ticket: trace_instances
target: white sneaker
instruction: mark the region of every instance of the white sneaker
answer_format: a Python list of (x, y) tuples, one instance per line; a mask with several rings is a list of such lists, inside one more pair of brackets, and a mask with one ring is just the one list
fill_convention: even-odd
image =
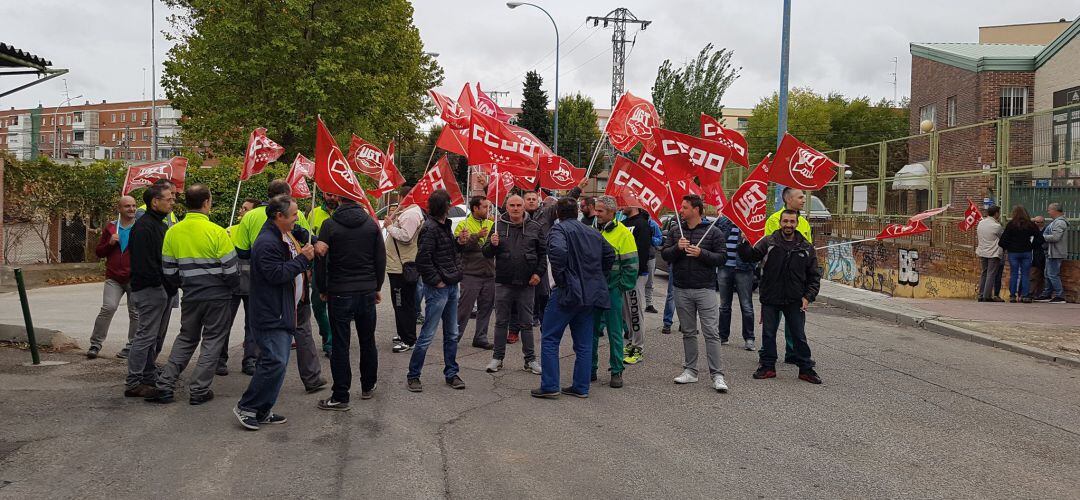
[(496, 359), (492, 359), (488, 364), (486, 368), (486, 372), (493, 373), (497, 372), (501, 369), (503, 364), (502, 360)]
[(687, 369), (688, 370), (684, 370), (682, 374), (674, 378), (674, 383), (679, 384), (683, 384), (696, 383), (698, 380), (697, 376), (694, 375), (693, 372)]
[(524, 368), (525, 370), (537, 375), (542, 375), (542, 369), (539, 363), (535, 360), (527, 363)]
[(728, 391), (728, 387), (723, 376), (724, 375), (716, 374), (713, 378), (713, 388), (717, 391), (721, 393), (725, 393)]

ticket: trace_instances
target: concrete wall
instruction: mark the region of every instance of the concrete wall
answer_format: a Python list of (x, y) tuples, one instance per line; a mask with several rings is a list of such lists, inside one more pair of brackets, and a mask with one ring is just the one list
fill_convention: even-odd
[(1048, 44), (1064, 31), (1072, 23), (1068, 22), (1049, 22), (1045, 23), (1036, 23), (979, 27), (979, 43), (1035, 44), (1040, 45)]
[(1080, 37), (1075, 37), (1061, 48), (1054, 56), (1035, 71), (1035, 110), (1046, 110), (1052, 108), (1053, 93), (1060, 90), (1080, 86)]

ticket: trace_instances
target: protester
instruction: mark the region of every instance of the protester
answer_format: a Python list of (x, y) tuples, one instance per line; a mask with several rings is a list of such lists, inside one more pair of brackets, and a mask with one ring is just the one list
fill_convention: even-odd
[(1060, 203), (1050, 203), (1046, 209), (1051, 221), (1045, 225), (1042, 234), (1046, 247), (1045, 254), (1046, 258), (1044, 272), (1044, 280), (1043, 293), (1038, 300), (1053, 303), (1066, 303), (1064, 289), (1061, 278), (1061, 267), (1063, 262), (1068, 256), (1068, 241), (1066, 237), (1068, 225), (1064, 212)]
[(146, 397), (156, 395), (156, 368), (155, 361), (166, 332), (171, 314), (171, 302), (176, 293), (176, 288), (164, 279), (162, 264), (162, 246), (167, 229), (164, 220), (172, 211), (175, 200), (172, 188), (165, 184), (154, 184), (143, 192), (143, 202), (150, 208), (133, 224), (128, 244), (130, 252), (131, 273), (129, 301), (134, 301), (138, 317), (138, 324), (127, 358), (128, 369), (124, 397)]
[(1031, 219), (1024, 206), (1016, 205), (1013, 210), (1011, 218), (1005, 227), (998, 243), (1007, 253), (1010, 270), (1009, 288), (1010, 292), (1010, 303), (1022, 302), (1027, 303), (1033, 302), (1027, 295), (1030, 284), (1029, 274), (1033, 256), (1031, 251), (1036, 247), (1041, 247), (1044, 242), (1042, 233)]
[(596, 223), (606, 243), (613, 248), (615, 259), (607, 278), (608, 309), (598, 308), (595, 312), (594, 331), (592, 345), (592, 369), (591, 380), (596, 381), (599, 364), (599, 341), (606, 330), (610, 352), (609, 367), (611, 375), (609, 385), (614, 388), (623, 387), (624, 353), (623, 297), (625, 293), (634, 288), (640, 268), (636, 243), (631, 232), (621, 223), (614, 220), (617, 209), (617, 203), (614, 197), (605, 195), (598, 198), (594, 205)]
[(991, 206), (986, 209), (986, 216), (981, 219), (976, 226), (977, 244), (975, 253), (979, 257), (981, 269), (978, 292), (979, 296), (978, 302), (1003, 302), (1000, 296), (1001, 282), (1001, 277), (1003, 266), (1003, 250), (998, 244), (1003, 229), (998, 220), (1001, 209), (997, 206)]
[[(419, 299), (417, 299), (419, 275), (416, 265), (418, 239), (424, 220), (423, 212), (418, 205), (412, 205), (406, 208), (389, 212), (385, 220), (386, 237), (387, 267), (388, 278), (391, 289), (391, 301), (395, 313), (396, 335), (393, 340), (392, 352), (396, 353), (405, 352), (413, 348), (416, 341), (416, 329)], [(406, 196), (411, 188), (404, 185), (400, 190), (401, 196)]]
[[(768, 236), (780, 229), (780, 218), (783, 210), (793, 210), (800, 212), (796, 229), (809, 244), (813, 244), (812, 230), (808, 220), (801, 215), (806, 202), (806, 194), (800, 189), (786, 187), (782, 190), (781, 197), (784, 203), (784, 208), (773, 213), (766, 221), (764, 235)], [(785, 350), (784, 363), (795, 364), (794, 351), (794, 341), (785, 322), (784, 332), (785, 340)]]
[[(318, 328), (318, 332), (322, 342), (322, 349), (328, 358), (331, 353), (331, 327), (326, 303), (321, 298), (321, 293), (315, 288), (316, 282), (312, 280), (311, 300), (313, 313)], [(324, 221), (330, 218), (338, 206), (340, 198), (336, 194), (322, 192), (323, 203), (313, 208), (311, 212), (310, 221), (314, 236), (317, 237)]]
[[(606, 276), (611, 270), (616, 257), (613, 249), (597, 233), (578, 221), (577, 204), (573, 198), (562, 198), (557, 203), (558, 223), (550, 230), (547, 251), (551, 264), (551, 272), (555, 283), (542, 325), (542, 354), (543, 370), (540, 387), (530, 392), (533, 397), (556, 398), (560, 393), (583, 398), (588, 397), (590, 381), (589, 375), (592, 364), (592, 346), (596, 341), (592, 331), (594, 312), (609, 307), (609, 294), (604, 293), (607, 286)], [(560, 389), (559, 348), (566, 327), (570, 327), (575, 357), (572, 385)]]
[(624, 364), (635, 364), (643, 360), (644, 338), (644, 286), (649, 274), (648, 261), (653, 257), (652, 242), (652, 230), (649, 223), (649, 216), (647, 212), (637, 207), (627, 207), (622, 210), (626, 217), (622, 222), (632, 233), (635, 239), (639, 262), (639, 272), (635, 287), (624, 295), (623, 312), (628, 341), (624, 349)]
[[(175, 197), (176, 187), (170, 179), (160, 178), (154, 181), (153, 185), (167, 186), (172, 190)], [(170, 211), (163, 220), (167, 228), (170, 227), (178, 222), (178, 218), (174, 212)], [(148, 204), (145, 202), (136, 208), (135, 218), (137, 219), (142, 217), (146, 213)]]
[(127, 293), (127, 308), (129, 319), (127, 344), (117, 355), (118, 359), (126, 357), (138, 325), (138, 316), (136, 308), (131, 299), (130, 275), (131, 271), (130, 254), (127, 250), (132, 228), (135, 221), (136, 201), (132, 196), (121, 196), (117, 204), (118, 219), (110, 222), (103, 227), (101, 236), (95, 248), (95, 254), (100, 258), (106, 258), (102, 306), (95, 321), (86, 356), (89, 360), (97, 358), (108, 332), (112, 318), (119, 306), (120, 299)]
[(193, 184), (186, 187), (184, 203), (187, 209), (185, 218), (169, 229), (164, 238), (161, 257), (165, 278), (169, 285), (183, 289), (180, 331), (174, 342), (168, 361), (158, 373), (156, 384), (157, 393), (145, 399), (150, 402), (171, 403), (174, 399), (174, 391), (177, 378), (184, 370), (198, 347), (200, 352), (196, 367), (189, 378), (190, 405), (198, 405), (210, 401), (215, 396), (210, 387), (217, 369), (223, 345), (228, 339), (229, 309), (235, 287), (239, 285), (239, 268), (235, 248), (226, 230), (208, 219), (213, 199), (209, 190), (204, 184)]
[(456, 356), (460, 334), (457, 328), (457, 314), (459, 295), (458, 285), (463, 277), (457, 244), (453, 236), (448, 213), (451, 199), (446, 190), (438, 189), (430, 194), (428, 201), (428, 215), (418, 241), (416, 264), (425, 287), (425, 321), (417, 340), (410, 360), (407, 381), (408, 390), (412, 392), (422, 392), (422, 385), (420, 379), (428, 348), (441, 321), (443, 328), (443, 345), (444, 379), (451, 388), (460, 390), (466, 387), (460, 376)]
[(378, 357), (375, 335), (377, 318), (376, 307), (381, 301), (380, 293), (385, 275), (386, 253), (378, 224), (361, 205), (348, 198), (340, 198), (340, 204), (331, 217), (320, 222), (318, 247), (326, 246), (325, 254), (316, 258), (314, 290), (319, 290), (328, 306), (333, 345), (330, 354), (331, 370), (333, 381), (331, 397), (318, 402), (318, 408), (326, 410), (348, 410), (352, 377), (350, 353), (351, 325), (355, 322), (358, 339), (361, 399), (371, 399), (377, 383)]
[(679, 329), (683, 336), (684, 361), (683, 372), (673, 380), (678, 385), (698, 382), (697, 360), (698, 356), (698, 324), (705, 341), (707, 361), (714, 389), (719, 392), (726, 392), (728, 387), (723, 376), (718, 325), (719, 312), (717, 292), (717, 266), (724, 266), (726, 250), (719, 231), (709, 231), (709, 225), (702, 222), (704, 205), (700, 196), (692, 194), (683, 197), (680, 211), (682, 226), (670, 230), (662, 251), (664, 258), (673, 270), (675, 304), (680, 323)]
[(799, 368), (799, 379), (814, 384), (821, 384), (821, 379), (814, 369), (815, 365), (805, 334), (805, 314), (808, 307), (816, 298), (820, 284), (820, 271), (815, 250), (798, 229), (799, 215), (797, 210), (787, 209), (781, 212), (780, 230), (764, 237), (751, 247), (745, 239), (738, 245), (738, 254), (744, 262), (763, 262), (761, 271), (760, 294), (762, 321), (762, 346), (759, 352), (759, 366), (753, 375), (754, 380), (776, 377), (775, 364), (777, 359), (776, 346), (776, 333), (782, 316), (794, 343), (793, 355), (795, 363)]
[[(541, 245), (545, 245), (547, 240), (547, 234), (555, 220), (554, 207), (541, 206), (540, 192), (531, 191), (524, 194), (524, 200), (525, 210), (531, 220), (538, 223), (541, 229), (540, 236)], [(550, 287), (545, 275), (541, 274), (541, 280), (535, 288), (534, 299), (534, 305), (532, 311), (532, 321), (530, 328), (540, 326), (542, 317), (549, 299)], [(523, 330), (528, 320), (518, 316), (518, 334)]]
[(284, 380), (292, 339), (296, 332), (296, 312), (305, 287), (303, 275), (314, 258), (314, 248), (309, 244), (303, 245), (291, 234), (299, 217), (297, 206), (288, 194), (272, 197), (267, 204), (264, 212), (267, 219), (250, 249), (251, 272), (250, 309), (253, 330), (260, 352), (253, 375), (248, 386), (233, 411), (241, 426), (250, 430), (258, 430), (262, 424), (284, 424), (288, 419), (272, 411)]
[[(241, 258), (238, 252), (239, 283), (233, 291), (228, 318), (227, 335), (225, 342), (223, 343), (216, 374), (220, 376), (229, 375), (227, 365), (232, 326), (235, 322), (235, 318), (242, 304), (245, 311), (244, 340), (243, 346), (244, 354), (242, 361), (242, 372), (247, 375), (253, 374), (254, 366), (254, 342), (249, 327), (250, 323), (246, 318), (246, 312), (248, 308), (248, 290), (250, 286), (250, 264), (247, 258)], [(239, 207), (237, 214), (237, 223), (225, 229), (235, 243), (235, 235), (240, 227), (239, 222), (250, 211), (261, 204), (261, 200), (253, 198), (245, 198)], [(249, 363), (248, 359), (249, 354), (251, 358)]]
[(470, 214), (457, 225), (457, 244), (461, 255), (463, 274), (460, 293), (461, 301), (458, 306), (458, 332), (463, 335), (474, 307), (476, 307), (476, 323), (472, 346), (489, 350), (493, 349), (494, 344), (488, 340), (488, 329), (494, 304), (495, 284), (495, 264), (493, 258), (483, 255), (482, 248), (487, 242), (493, 226), (493, 221), (488, 217), (491, 204), (483, 195), (472, 197), (469, 201)]
[(745, 351), (755, 351), (754, 322), (754, 313), (752, 293), (756, 264), (743, 261), (737, 254), (737, 245), (741, 238), (741, 230), (728, 217), (723, 217), (717, 221), (715, 229), (726, 241), (726, 263), (718, 268), (718, 286), (720, 303), (719, 314), (719, 334), (722, 345), (728, 344), (730, 335), (733, 298), (734, 293), (738, 295), (741, 313), (741, 328)]
[(646, 305), (645, 312), (654, 314), (659, 312), (652, 304), (653, 286), (653, 281), (655, 273), (656, 263), (656, 257), (663, 244), (663, 234), (658, 223), (649, 217), (648, 222), (651, 230), (650, 255), (647, 265), (647, 272), (648, 272), (644, 286), (644, 301)]
[[(1029, 271), (1029, 286), (1027, 292), (1023, 297), (1034, 300), (1036, 296), (1041, 296), (1048, 292), (1044, 271), (1046, 263), (1045, 241), (1042, 245), (1032, 247), (1032, 261)], [(1045, 222), (1043, 216), (1036, 216), (1031, 218), (1040, 233), (1045, 229)]]
[[(495, 302), (496, 316), (493, 358), (486, 368), (486, 372), (493, 373), (502, 369), (506, 349), (508, 329), (511, 325), (511, 314), (515, 313), (517, 318), (532, 318), (535, 290), (547, 273), (546, 249), (542, 239), (542, 229), (539, 223), (526, 217), (523, 197), (513, 194), (505, 201), (506, 211), (498, 220), (491, 238), (482, 248), (483, 256), (495, 258)], [(538, 374), (542, 373), (541, 366), (536, 360), (532, 327), (526, 320), (519, 323), (525, 370)]]
[(581, 214), (580, 221), (585, 225), (589, 227), (597, 228), (598, 226), (594, 209), (597, 198), (591, 197), (586, 197), (580, 199), (580, 208)]
[[(667, 271), (667, 289), (665, 297), (665, 305), (663, 313), (663, 325), (661, 331), (662, 334), (671, 334), (671, 328), (673, 324), (675, 313), (674, 291), (672, 273), (672, 266), (668, 262)], [(665, 243), (662, 246), (666, 245), (667, 239), (667, 235), (670, 234), (670, 229), (677, 223), (677, 218), (673, 216), (665, 220), (662, 230), (665, 236), (664, 239)], [(707, 223), (706, 218), (702, 221)]]

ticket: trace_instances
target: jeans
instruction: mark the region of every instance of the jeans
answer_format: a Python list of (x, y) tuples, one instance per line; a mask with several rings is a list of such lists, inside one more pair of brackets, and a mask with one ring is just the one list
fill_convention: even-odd
[(816, 366), (811, 357), (811, 352), (805, 334), (805, 313), (801, 309), (801, 303), (786, 305), (773, 305), (761, 304), (763, 323), (761, 337), (762, 344), (759, 353), (759, 361), (762, 367), (774, 368), (777, 359), (776, 342), (776, 335), (781, 317), (785, 320), (786, 331), (792, 338), (794, 345), (794, 350), (788, 352), (787, 356), (791, 357), (802, 373)]
[(389, 273), (388, 277), (391, 289), (391, 300), (394, 312), (397, 336), (406, 344), (413, 346), (416, 342), (416, 330), (417, 306), (419, 302), (416, 297), (418, 282), (408, 283), (401, 274)]
[(753, 271), (739, 271), (733, 267), (723, 266), (718, 269), (719, 295), (720, 300), (719, 313), (719, 333), (721, 341), (725, 342), (729, 339), (731, 323), (733, 295), (737, 294), (740, 302), (742, 335), (744, 340), (754, 340), (754, 314), (752, 298)]
[(1060, 275), (1063, 258), (1047, 258), (1044, 272), (1045, 282), (1042, 295), (1044, 298), (1059, 297), (1064, 298), (1064, 290)]
[(667, 279), (668, 283), (663, 316), (663, 326), (670, 327), (673, 323), (673, 319), (675, 312), (674, 295), (673, 278), (669, 267), (669, 271)]
[[(532, 308), (534, 304), (535, 286), (517, 286), (495, 283), (495, 301), (496, 316), (494, 336), (493, 359), (503, 360), (505, 356), (508, 330), (513, 328), (513, 318), (533, 318)], [(535, 360), (533, 328), (530, 322), (519, 326), (518, 329), (525, 363)]]
[(718, 331), (718, 320), (719, 312), (716, 292), (710, 288), (691, 289), (675, 288), (676, 307), (679, 317), (680, 324), (679, 329), (682, 334), (684, 351), (684, 369), (688, 370), (697, 376), (698, 343), (697, 339), (699, 320), (702, 335), (705, 342), (707, 359), (710, 375), (723, 375), (722, 368), (720, 347), (721, 343)]
[(276, 401), (283, 383), (290, 354), (293, 332), (285, 329), (255, 330), (255, 339), (260, 351), (255, 367), (255, 371), (246, 389), (237, 405), (240, 410), (255, 413), (257, 419), (263, 419), (269, 414)]
[(991, 258), (980, 257), (981, 270), (979, 284), (979, 297), (985, 300), (1000, 296), (1000, 280), (1003, 267), (1001, 259), (997, 257)]
[(138, 326), (138, 314), (136, 308), (131, 299), (130, 290), (130, 284), (121, 284), (111, 279), (106, 279), (104, 283), (102, 306), (95, 321), (90, 341), (90, 346), (100, 348), (107, 335), (112, 318), (119, 306), (121, 298), (126, 294), (128, 295), (127, 310), (129, 318), (129, 323), (127, 339), (129, 344), (133, 338)]
[(552, 292), (545, 311), (541, 339), (541, 390), (547, 392), (560, 391), (559, 347), (566, 328), (570, 328), (575, 356), (572, 389), (579, 394), (588, 394), (592, 367), (593, 317), (593, 308), (589, 306), (579, 306), (568, 308), (559, 305), (558, 300), (559, 289), (555, 288)]
[(322, 348), (324, 352), (329, 352), (332, 344), (331, 326), (329, 321), (327, 303), (322, 300), (314, 280), (311, 280), (311, 305), (314, 317), (318, 326), (318, 333), (322, 341)]
[(459, 294), (458, 286), (450, 285), (443, 288), (425, 287), (424, 299), (426, 303), (425, 320), (411, 356), (407, 379), (417, 379), (421, 376), (421, 372), (426, 356), (427, 350), (433, 339), (436, 329), (441, 321), (443, 328), (444, 378), (450, 380), (458, 374), (459, 368), (456, 360), (456, 356), (460, 334), (457, 329), (457, 313)]
[(1027, 295), (1030, 287), (1030, 270), (1032, 262), (1032, 252), (1021, 252), (1019, 253), (1009, 252), (1008, 257), (1010, 272), (1009, 288), (1011, 297), (1017, 299)]
[(375, 339), (375, 329), (377, 319), (375, 297), (375, 291), (345, 295), (333, 295), (329, 297), (328, 305), (332, 334), (332, 346), (330, 359), (333, 382), (332, 389), (332, 398), (339, 402), (350, 402), (349, 392), (352, 381), (352, 375), (350, 355), (351, 333), (351, 325), (355, 321), (358, 338), (360, 381), (362, 391), (368, 391), (375, 387), (377, 381), (378, 355)]

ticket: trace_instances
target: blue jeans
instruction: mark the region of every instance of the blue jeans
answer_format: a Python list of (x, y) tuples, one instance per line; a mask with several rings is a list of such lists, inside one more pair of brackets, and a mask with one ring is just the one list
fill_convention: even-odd
[(443, 329), (444, 376), (448, 381), (458, 374), (459, 368), (456, 360), (456, 356), (460, 334), (457, 328), (457, 313), (459, 297), (459, 290), (457, 284), (439, 288), (424, 286), (424, 299), (426, 303), (424, 322), (411, 356), (407, 378), (412, 379), (420, 377), (428, 348), (434, 337), (436, 329), (441, 321)]
[(1063, 258), (1047, 258), (1045, 263), (1044, 274), (1046, 283), (1042, 295), (1047, 298), (1058, 297), (1064, 298), (1064, 290), (1060, 275)]
[(742, 334), (743, 340), (754, 340), (754, 314), (752, 298), (753, 271), (738, 271), (733, 267), (723, 266), (718, 269), (719, 295), (720, 300), (719, 313), (719, 334), (721, 341), (727, 341), (730, 335), (733, 295), (737, 294), (740, 302)]
[(417, 319), (425, 317), (423, 314), (422, 303), (425, 296), (425, 287), (422, 280), (418, 280), (416, 284), (415, 301), (416, 315)]
[(293, 336), (291, 331), (282, 329), (261, 330), (253, 327), (255, 339), (260, 351), (255, 367), (255, 371), (247, 388), (237, 405), (241, 411), (255, 412), (257, 418), (262, 419), (270, 412), (276, 401), (283, 383), (290, 354)]
[(552, 292), (545, 311), (541, 329), (541, 390), (547, 392), (558, 392), (560, 387), (559, 348), (566, 326), (570, 327), (575, 357), (572, 390), (581, 394), (588, 394), (592, 367), (593, 308), (588, 306), (565, 307), (558, 304), (560, 291), (557, 287)]
[(1009, 288), (1011, 297), (1018, 299), (1025, 296), (1029, 293), (1030, 285), (1030, 270), (1033, 257), (1031, 252), (1023, 252), (1019, 253), (1009, 252), (1008, 257), (1010, 268), (1010, 273)]
[(669, 327), (672, 325), (675, 312), (673, 278), (670, 265), (669, 263), (669, 270), (667, 279), (668, 283), (664, 310), (663, 315), (663, 325)]

